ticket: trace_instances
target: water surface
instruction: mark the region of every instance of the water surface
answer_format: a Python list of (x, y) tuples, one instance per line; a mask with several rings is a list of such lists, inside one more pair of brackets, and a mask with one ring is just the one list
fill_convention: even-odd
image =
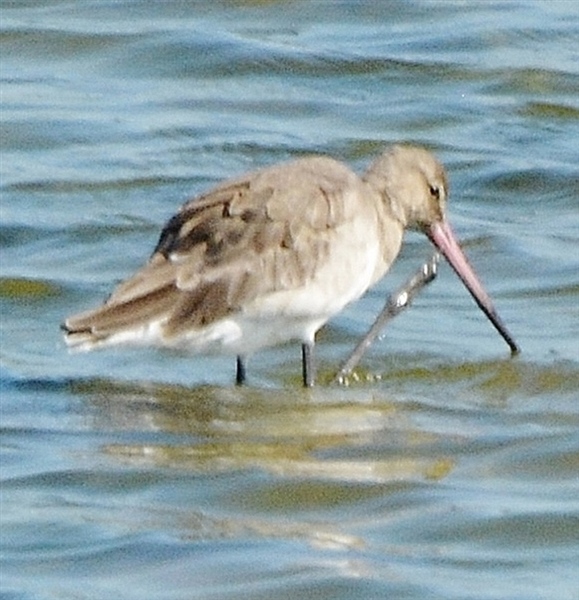
[[(375, 598), (577, 599), (579, 547), (579, 167), (579, 14), (573, 2), (301, 1), (117, 2), (3, 2), (1, 28), (0, 394), (2, 429), (0, 590), (6, 599)], [(250, 386), (234, 388), (234, 366), (230, 358), (200, 358), (151, 350), (69, 355), (57, 327), (66, 315), (100, 303), (114, 284), (146, 261), (165, 220), (188, 198), (235, 174), (308, 153), (329, 153), (361, 171), (388, 142), (403, 140), (428, 145), (445, 162), (451, 178), (450, 220), (523, 352), (513, 359), (449, 268), (382, 335), (346, 386), (321, 385), (310, 391), (300, 389), (299, 348), (292, 344), (255, 356), (249, 365)], [(426, 240), (412, 234), (390, 275), (320, 332), (317, 350), (321, 380), (328, 380), (381, 308), (385, 297), (431, 253)]]

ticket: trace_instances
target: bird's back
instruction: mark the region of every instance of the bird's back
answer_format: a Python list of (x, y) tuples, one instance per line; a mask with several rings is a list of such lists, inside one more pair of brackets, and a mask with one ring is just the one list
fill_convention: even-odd
[(101, 307), (69, 318), (64, 326), (69, 344), (85, 348), (118, 343), (152, 343), (171, 346), (186, 345), (202, 351), (213, 345), (231, 345), (231, 352), (239, 352), (243, 345), (267, 345), (285, 338), (278, 321), (262, 341), (257, 334), (252, 341), (243, 329), (247, 323), (267, 328), (268, 318), (286, 317), (287, 337), (311, 336), (322, 323), (370, 286), (377, 250), (369, 228), (375, 227), (375, 200), (362, 180), (345, 165), (327, 157), (309, 157), (263, 169), (224, 183), (185, 204), (166, 224), (150, 260), (135, 275), (119, 285)]

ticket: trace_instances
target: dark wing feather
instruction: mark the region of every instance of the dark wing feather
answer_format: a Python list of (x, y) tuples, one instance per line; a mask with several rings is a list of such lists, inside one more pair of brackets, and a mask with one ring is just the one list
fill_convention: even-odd
[(331, 231), (353, 217), (353, 203), (348, 201), (348, 195), (357, 192), (361, 181), (347, 167), (329, 158), (311, 157), (257, 172), (221, 185), (212, 191), (188, 202), (165, 226), (150, 261), (131, 278), (119, 285), (101, 308), (68, 319), (65, 326), (69, 334), (80, 333), (100, 339), (119, 331), (133, 328), (162, 317), (166, 318), (165, 332), (168, 337), (184, 329), (199, 328), (241, 309), (247, 303), (260, 296), (277, 291), (306, 285), (321, 262), (326, 259)]

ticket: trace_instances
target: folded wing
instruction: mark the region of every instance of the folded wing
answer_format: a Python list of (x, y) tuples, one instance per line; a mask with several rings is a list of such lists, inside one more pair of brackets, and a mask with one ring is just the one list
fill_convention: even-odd
[(333, 231), (354, 217), (352, 194), (356, 194), (361, 183), (355, 174), (342, 164), (325, 157), (310, 157), (259, 171), (225, 183), (206, 194), (190, 201), (166, 224), (149, 262), (132, 277), (120, 284), (101, 307), (69, 318), (64, 325), (69, 344), (89, 347), (101, 344), (116, 334), (138, 330), (155, 322), (168, 340), (192, 329), (199, 329), (239, 311), (256, 299), (278, 291), (299, 288), (308, 284), (323, 261), (327, 260), (329, 241)]

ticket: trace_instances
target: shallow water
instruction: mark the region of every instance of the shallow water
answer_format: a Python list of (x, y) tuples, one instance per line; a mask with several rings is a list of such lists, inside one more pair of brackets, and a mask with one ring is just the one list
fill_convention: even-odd
[[(579, 14), (573, 2), (389, 2), (223, 1), (213, 2), (55, 1), (3, 2), (1, 21), (1, 186), (0, 263), (2, 464), (0, 596), (7, 599), (98, 598), (376, 598), (577, 599), (579, 547), (579, 101)], [(328, 153), (362, 170), (386, 143), (403, 139), (429, 145), (448, 167), (452, 185), (450, 220), (523, 352), (514, 359), (448, 268), (442, 266), (438, 279), (383, 333), (346, 386), (321, 385), (310, 391), (300, 389), (299, 349), (293, 344), (258, 355), (249, 363), (249, 387), (233, 387), (234, 366), (230, 358), (199, 358), (151, 350), (68, 355), (57, 328), (64, 316), (99, 303), (115, 283), (141, 265), (154, 246), (162, 224), (183, 201), (228, 176), (307, 153)], [(322, 381), (327, 381), (375, 317), (386, 296), (431, 253), (427, 242), (412, 234), (390, 276), (321, 331), (317, 351)]]

